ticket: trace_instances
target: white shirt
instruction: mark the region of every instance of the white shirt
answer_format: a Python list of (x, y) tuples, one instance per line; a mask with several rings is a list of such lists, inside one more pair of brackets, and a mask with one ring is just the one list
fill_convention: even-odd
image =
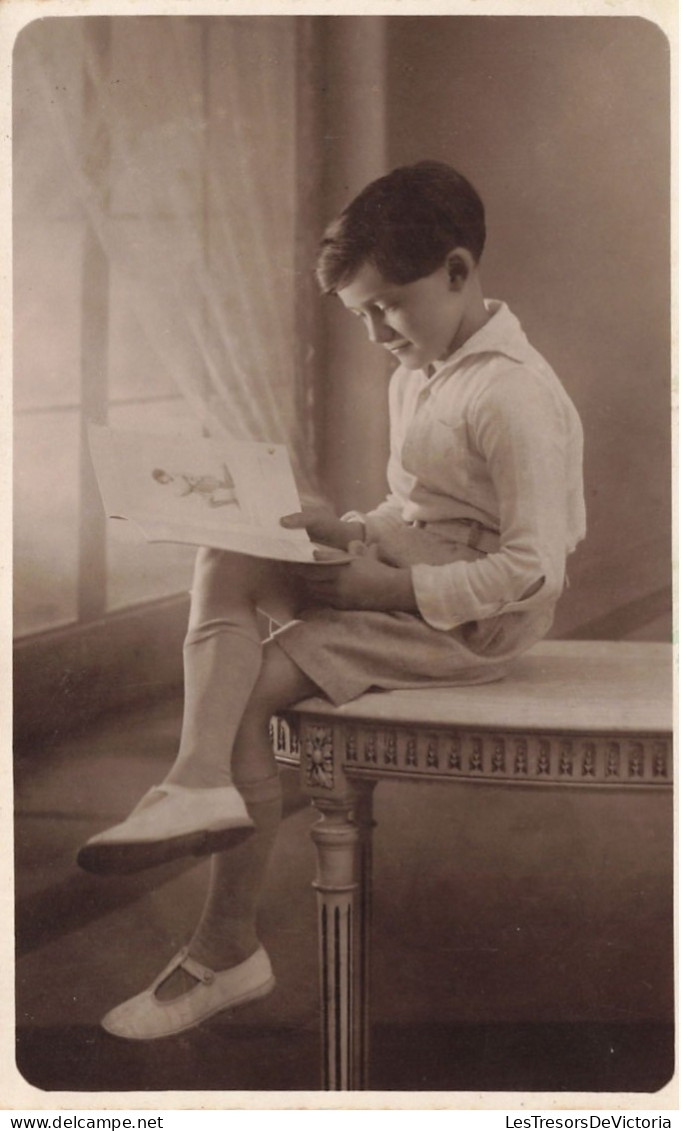
[[(551, 367), (529, 343), (517, 319), (502, 302), (487, 301), (490, 320), (449, 357), (437, 365), (432, 375), (399, 367), (392, 376), (389, 394), (391, 443), (388, 470), (389, 494), (383, 503), (363, 517), (367, 542), (379, 542), (397, 524), (472, 518), (500, 534), (499, 550), (475, 561), (456, 561), (441, 565), (417, 564), (411, 567), (416, 602), (423, 618), (435, 628), (447, 630), (466, 622), (556, 601), (563, 589), (566, 557), (586, 534), (582, 471), (583, 433), (577, 412)], [(536, 594), (523, 600), (523, 595), (542, 582)]]

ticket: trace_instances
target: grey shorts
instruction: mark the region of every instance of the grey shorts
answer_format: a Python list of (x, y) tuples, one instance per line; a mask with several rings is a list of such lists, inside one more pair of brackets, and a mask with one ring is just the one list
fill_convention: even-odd
[[(318, 606), (300, 611), (295, 619), (273, 632), (271, 637), (335, 705), (340, 705), (371, 689), (393, 690), (411, 688), (477, 684), (502, 679), (514, 659), (546, 635), (553, 620), (554, 605), (535, 606), (531, 612), (510, 612), (483, 620), (469, 622), (447, 632), (433, 628), (419, 614), (337, 610)], [(442, 539), (418, 528), (411, 536), (409, 527), (399, 532), (400, 546), (389, 555), (394, 564), (411, 564), (416, 560), (435, 564), (484, 556), (481, 552), (449, 542), (445, 550)]]

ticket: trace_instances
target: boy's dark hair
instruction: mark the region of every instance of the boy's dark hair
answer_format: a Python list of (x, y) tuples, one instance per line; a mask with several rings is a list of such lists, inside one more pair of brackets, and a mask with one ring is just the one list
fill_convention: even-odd
[(333, 293), (349, 283), (363, 263), (370, 262), (388, 282), (402, 285), (427, 276), (442, 266), (448, 253), (456, 247), (468, 248), (477, 263), (483, 251), (486, 233), (484, 207), (475, 189), (463, 176), (446, 164), (433, 161), (423, 161), (413, 165), (400, 167), (369, 184), (328, 227), (320, 244), (316, 270), (317, 278), (323, 293)]

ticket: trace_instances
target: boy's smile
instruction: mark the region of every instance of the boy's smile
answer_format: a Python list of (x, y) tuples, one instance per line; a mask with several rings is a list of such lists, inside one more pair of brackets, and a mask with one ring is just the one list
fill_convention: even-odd
[(477, 304), (478, 289), (469, 289), (470, 277), (452, 279), (446, 264), (431, 274), (406, 284), (396, 284), (386, 281), (372, 263), (366, 262), (359, 269), (350, 283), (338, 290), (338, 295), (346, 308), (364, 321), (370, 340), (381, 345), (394, 355), (405, 368), (417, 370), (446, 357), (457, 348), (486, 321), (487, 316), (482, 299)]

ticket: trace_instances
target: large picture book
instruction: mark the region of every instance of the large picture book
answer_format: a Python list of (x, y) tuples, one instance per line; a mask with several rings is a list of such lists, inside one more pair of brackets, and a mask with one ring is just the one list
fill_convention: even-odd
[[(106, 514), (111, 520), (123, 520), (136, 526), (148, 542), (169, 542), (211, 547), (269, 559), (296, 562), (314, 562), (316, 549), (330, 557), (329, 547), (316, 547), (305, 530), (283, 528), (279, 519), (302, 509), (287, 449), (282, 445), (247, 441), (184, 438), (119, 431), (91, 423), (88, 432), (91, 455)], [(348, 557), (339, 551), (338, 561)]]

